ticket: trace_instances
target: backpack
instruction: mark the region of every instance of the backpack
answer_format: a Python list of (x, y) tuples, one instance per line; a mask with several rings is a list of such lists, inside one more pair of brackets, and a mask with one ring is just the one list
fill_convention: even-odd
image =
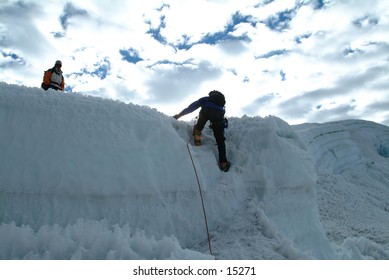
[(50, 86), (50, 78), (53, 71), (54, 71), (53, 68), (51, 68), (49, 69), (45, 71), (44, 70), (43, 81), (41, 85), (41, 86), (44, 90), (48, 90), (48, 89)]
[(210, 101), (218, 105), (223, 106), (224, 106), (226, 102), (225, 99), (224, 95), (221, 92), (214, 90), (209, 93), (209, 95)]

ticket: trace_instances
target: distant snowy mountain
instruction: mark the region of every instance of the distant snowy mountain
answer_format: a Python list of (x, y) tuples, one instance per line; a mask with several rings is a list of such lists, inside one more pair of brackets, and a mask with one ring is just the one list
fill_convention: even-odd
[(331, 123), (291, 126), (277, 117), (231, 118), (226, 132), (227, 154), (233, 165), (227, 174), (217, 168), (217, 153), (211, 129), (205, 127), (203, 145), (199, 147), (188, 144), (199, 179), (210, 236), (209, 244), (199, 188), (187, 147), (193, 124), (175, 120), (151, 108), (88, 96), (57, 92), (0, 83), (0, 259), (296, 259), (389, 259), (389, 127), (361, 120), (350, 120)]

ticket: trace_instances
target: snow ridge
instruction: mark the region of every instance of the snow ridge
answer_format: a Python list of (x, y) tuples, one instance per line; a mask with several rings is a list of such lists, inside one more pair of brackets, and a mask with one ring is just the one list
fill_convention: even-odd
[[(389, 176), (388, 159), (389, 135), (387, 127), (362, 121), (349, 121), (325, 124), (309, 124), (293, 127), (277, 117), (230, 118), (230, 126), (226, 131), (228, 157), (234, 164), (227, 174), (218, 169), (215, 143), (210, 129), (204, 129), (204, 144), (200, 147), (190, 146), (199, 175), (211, 234), (214, 256), (209, 256), (203, 215), (197, 184), (186, 146), (193, 124), (175, 120), (151, 108), (83, 95), (62, 93), (0, 83), (0, 131), (5, 132), (0, 134), (0, 239), (7, 241), (0, 244), (0, 259), (213, 259), (281, 259), (388, 258), (388, 188)], [(352, 203), (367, 198), (364, 209), (374, 210), (363, 216), (351, 206), (343, 211), (354, 214), (347, 221), (336, 213), (346, 197), (339, 194), (339, 189), (346, 182), (350, 192), (354, 191)], [(334, 210), (331, 194), (340, 202)], [(359, 191), (368, 185), (369, 192)], [(369, 134), (361, 133), (362, 126)], [(373, 224), (374, 230), (367, 230)], [(330, 193), (335, 188), (338, 192)]]

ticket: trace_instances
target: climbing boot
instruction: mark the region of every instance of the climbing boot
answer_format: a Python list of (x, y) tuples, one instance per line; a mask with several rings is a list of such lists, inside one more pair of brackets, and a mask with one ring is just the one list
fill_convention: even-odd
[(194, 142), (195, 146), (200, 146), (201, 144), (201, 131), (197, 130), (194, 130), (193, 134), (194, 136)]
[(221, 162), (219, 168), (220, 166), (220, 170), (226, 172), (228, 171), (231, 165), (230, 162)]

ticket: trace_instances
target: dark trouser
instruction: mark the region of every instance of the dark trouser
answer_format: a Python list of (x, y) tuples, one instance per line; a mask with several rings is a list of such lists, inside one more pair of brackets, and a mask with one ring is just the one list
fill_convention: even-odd
[(219, 162), (227, 162), (226, 153), (225, 141), (224, 132), (224, 112), (213, 108), (203, 107), (200, 112), (198, 120), (193, 130), (202, 131), (204, 127), (208, 120), (211, 122), (212, 127), (214, 136), (217, 144), (219, 156)]
[(58, 88), (52, 85), (50, 85), (49, 88), (59, 91), (57, 90), (60, 90), (60, 88)]
[(43, 83), (42, 82), (41, 87), (46, 91), (50, 88), (56, 90), (61, 90), (61, 89), (55, 86), (51, 85), (47, 85)]
[(59, 86), (57, 83), (51, 83), (49, 87), (55, 90), (61, 90), (60, 84)]

